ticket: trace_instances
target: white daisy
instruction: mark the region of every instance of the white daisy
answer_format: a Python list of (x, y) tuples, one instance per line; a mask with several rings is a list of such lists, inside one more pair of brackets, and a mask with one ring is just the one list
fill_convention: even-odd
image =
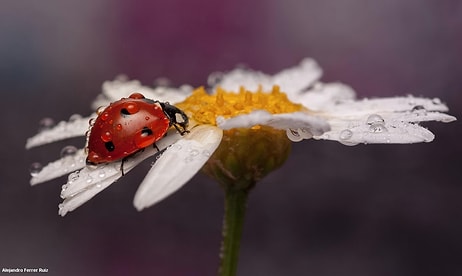
[[(177, 89), (164, 87), (150, 88), (142, 86), (139, 82), (120, 79), (103, 83), (103, 92), (94, 103), (92, 107), (103, 106), (135, 92), (143, 93), (145, 97), (174, 104), (188, 114), (191, 121), (189, 133), (181, 137), (174, 128), (156, 144), (161, 153), (151, 146), (124, 161), (123, 169), (125, 174), (143, 160), (157, 154), (155, 162), (136, 192), (134, 204), (139, 211), (163, 199), (183, 186), (205, 165), (204, 171), (223, 183), (232, 182), (238, 186), (242, 178), (254, 183), (284, 162), (290, 148), (290, 142), (312, 138), (338, 141), (347, 145), (362, 143), (404, 143), (431, 142), (435, 136), (418, 122), (431, 121), (451, 122), (457, 118), (443, 113), (449, 109), (438, 99), (417, 98), (412, 96), (389, 98), (355, 100), (355, 92), (344, 84), (318, 82), (323, 72), (312, 59), (305, 59), (299, 65), (272, 76), (250, 70), (236, 69), (226, 74), (215, 73), (208, 79), (212, 82), (209, 93), (203, 88), (194, 90), (188, 85)], [(78, 150), (34, 172), (31, 181), (33, 185), (70, 173), (67, 183), (62, 188), (61, 196), (65, 200), (59, 206), (59, 214), (63, 216), (81, 205), (121, 177), (121, 160), (92, 167), (85, 166), (85, 150)], [(53, 128), (41, 132), (27, 141), (26, 148), (33, 147), (76, 136), (83, 136), (88, 128), (88, 120), (97, 114), (84, 118), (75, 118), (67, 122), (61, 122)]]

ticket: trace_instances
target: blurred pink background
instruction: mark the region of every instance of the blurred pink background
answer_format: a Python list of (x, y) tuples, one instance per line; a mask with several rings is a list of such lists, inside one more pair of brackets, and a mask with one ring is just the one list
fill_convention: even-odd
[[(34, 187), (29, 186), (29, 164), (35, 161), (45, 163), (58, 158), (60, 149), (70, 143), (83, 146), (84, 141), (78, 139), (24, 151), (25, 140), (36, 133), (40, 119), (50, 116), (57, 121), (66, 120), (74, 113), (89, 115), (91, 102), (100, 91), (102, 82), (123, 73), (150, 86), (157, 77), (168, 77), (173, 84), (206, 85), (207, 75), (214, 71), (229, 70), (240, 64), (270, 73), (295, 65), (304, 57), (314, 57), (325, 71), (323, 80), (344, 82), (354, 87), (360, 97), (381, 97), (412, 94), (418, 96), (439, 97), (449, 105), (452, 114), (462, 120), (462, 2), (454, 0), (440, 1), (395, 0), (381, 1), (348, 0), (342, 1), (215, 1), (209, 0), (133, 1), (121, 0), (39, 1), (5, 0), (0, 2), (0, 92), (3, 97), (0, 198), (0, 268), (46, 267), (50, 275), (216, 275), (221, 231), (223, 196), (219, 187), (204, 175), (198, 175), (181, 190), (158, 205), (138, 214), (132, 205), (133, 196), (149, 166), (147, 162), (65, 218), (58, 217), (59, 192), (66, 177)], [(292, 155), (283, 167), (263, 180), (250, 196), (239, 265), (239, 275), (462, 275), (462, 187), (460, 173), (462, 154), (460, 121), (449, 124), (427, 124), (437, 134), (434, 143), (412, 145), (373, 145), (350, 147), (331, 142), (307, 141), (294, 145)]]

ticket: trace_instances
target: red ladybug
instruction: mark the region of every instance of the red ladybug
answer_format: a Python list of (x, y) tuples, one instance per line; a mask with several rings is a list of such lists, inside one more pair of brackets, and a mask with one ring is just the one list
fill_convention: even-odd
[(186, 128), (188, 125), (189, 120), (185, 113), (176, 107), (165, 102), (154, 101), (146, 98), (141, 93), (133, 93), (128, 98), (124, 98), (111, 104), (102, 111), (98, 113), (98, 117), (91, 123), (91, 127), (88, 138), (88, 153), (86, 161), (88, 165), (93, 165), (121, 160), (153, 144), (162, 138), (170, 127), (174, 126), (182, 135), (187, 132)]

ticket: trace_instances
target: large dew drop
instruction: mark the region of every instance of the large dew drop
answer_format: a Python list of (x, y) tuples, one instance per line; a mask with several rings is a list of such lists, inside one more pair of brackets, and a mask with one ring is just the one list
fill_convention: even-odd
[(62, 149), (60, 154), (62, 158), (69, 157), (70, 157), (76, 154), (77, 150), (77, 148), (75, 146), (69, 145), (70, 146), (66, 146)]
[(291, 141), (296, 142), (298, 142), (302, 140), (303, 140), (303, 136), (300, 134), (298, 130), (292, 129), (287, 129), (286, 134), (287, 132), (287, 136)]
[(43, 165), (42, 164), (38, 162), (35, 162), (31, 164), (30, 169), (30, 173), (32, 177), (34, 177), (38, 175), (41, 171), (43, 169)]

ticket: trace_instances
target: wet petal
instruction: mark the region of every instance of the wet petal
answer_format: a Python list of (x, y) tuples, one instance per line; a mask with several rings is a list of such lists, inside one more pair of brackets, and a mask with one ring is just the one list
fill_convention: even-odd
[(167, 149), (151, 168), (136, 193), (134, 200), (134, 206), (139, 210), (146, 208), (158, 202), (176, 191), (189, 181), (202, 167), (218, 146), (222, 138), (222, 131), (216, 127), (209, 125), (201, 125), (191, 129), (190, 133)]
[(34, 136), (28, 139), (26, 143), (26, 149), (62, 140), (74, 137), (84, 136), (86, 131), (89, 129), (89, 122), (90, 118), (96, 117), (96, 114), (92, 114), (90, 117), (80, 118), (73, 120), (68, 122), (62, 121), (52, 128), (40, 132)]
[(423, 111), (436, 111), (443, 112), (448, 111), (448, 107), (437, 98), (431, 99), (409, 96), (405, 97), (393, 97), (387, 98), (365, 99), (357, 101), (349, 101), (335, 102), (331, 105), (324, 108), (324, 111), (336, 117), (342, 117), (357, 116), (378, 113), (392, 113), (409, 111), (423, 113)]
[(41, 171), (33, 176), (30, 181), (30, 185), (34, 185), (45, 182), (83, 168), (85, 165), (86, 154), (85, 154), (83, 149), (79, 149), (75, 154), (71, 156), (67, 156), (55, 161), (50, 163), (44, 167)]
[(379, 113), (365, 115), (333, 118), (328, 119), (332, 129), (320, 136), (313, 138), (320, 139), (335, 140), (347, 145), (355, 145), (359, 143), (398, 143), (402, 144), (407, 143), (430, 142), (434, 139), (434, 135), (427, 129), (419, 125), (418, 122), (431, 121), (451, 122), (457, 118), (440, 112), (410, 112)]
[(352, 100), (355, 98), (355, 94), (354, 90), (350, 87), (344, 84), (340, 83), (322, 83), (318, 82), (317, 84), (313, 86), (310, 90), (294, 94), (292, 93), (290, 98), (293, 102), (302, 104), (310, 110), (315, 111), (321, 111), (327, 107), (337, 104), (337, 103)]
[(119, 78), (113, 81), (107, 81), (103, 83), (102, 93), (94, 102), (92, 106), (95, 110), (100, 106), (105, 106), (112, 102), (128, 97), (131, 93), (137, 92), (143, 94), (147, 98), (164, 102), (168, 102), (174, 104), (182, 101), (192, 92), (193, 88), (188, 85), (184, 85), (179, 88), (167, 87), (159, 87), (153, 88), (141, 85), (140, 81), (134, 80), (129, 81), (122, 78)]
[(279, 129), (304, 129), (313, 135), (320, 135), (330, 129), (329, 125), (325, 119), (301, 112), (278, 114), (272, 114), (263, 110), (258, 110), (251, 113), (234, 117), (229, 119), (226, 119), (222, 117), (217, 117), (217, 124), (221, 129), (242, 128), (249, 128), (258, 125), (264, 125)]
[(299, 65), (282, 71), (273, 76), (267, 75), (261, 72), (243, 69), (236, 69), (223, 75), (221, 81), (215, 84), (217, 86), (229, 91), (239, 91), (239, 88), (242, 86), (249, 90), (257, 90), (261, 86), (264, 91), (271, 91), (272, 86), (279, 85), (282, 91), (286, 92), (291, 98), (291, 93), (296, 93), (310, 86), (320, 78), (322, 74), (322, 70), (313, 59), (305, 58), (307, 59), (302, 60)]
[[(86, 167), (79, 171), (69, 175), (68, 181), (62, 188), (61, 196), (64, 200), (62, 204), (59, 205), (59, 214), (63, 216), (68, 212), (77, 208), (120, 178), (122, 176), (121, 167), (121, 161), (98, 165), (94, 168)], [(148, 147), (143, 151), (125, 160), (123, 164), (123, 169), (124, 173), (127, 173), (145, 159), (154, 155), (159, 152), (153, 147)], [(168, 135), (156, 143), (157, 147), (161, 150), (166, 148), (183, 137), (177, 133), (176, 130), (171, 130)]]

